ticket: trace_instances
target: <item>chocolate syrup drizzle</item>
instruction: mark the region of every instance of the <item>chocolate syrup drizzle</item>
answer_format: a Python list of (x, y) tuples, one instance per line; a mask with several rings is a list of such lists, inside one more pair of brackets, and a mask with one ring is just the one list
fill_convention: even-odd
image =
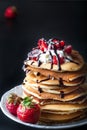
[[(39, 48), (38, 46), (35, 48), (33, 48), (30, 55), (32, 55), (34, 55), (33, 50), (34, 50), (38, 49), (38, 51), (36, 51), (38, 56), (37, 55), (38, 59), (38, 68), (42, 63), (40, 60), (40, 55), (43, 53), (39, 52)], [(57, 51), (55, 47), (53, 48), (54, 50), (54, 52), (56, 56), (58, 63), (58, 70), (61, 70), (61, 66), (60, 61), (59, 54), (57, 54)], [(49, 49), (49, 53), (51, 57), (51, 68), (49, 69), (53, 69), (53, 57), (51, 51)], [(65, 59), (70, 60), (68, 61), (72, 62), (76, 64), (80, 64), (76, 62), (66, 56), (66, 53), (65, 55)], [(52, 40), (54, 39), (51, 39), (46, 43), (51, 44), (51, 42), (54, 42)], [(35, 62), (31, 62), (31, 66), (33, 63)], [(31, 57), (31, 56), (28, 58), (30, 59)], [(62, 50), (63, 52), (63, 47)], [(47, 52), (42, 52), (45, 53)]]
[(60, 87), (64, 86), (62, 78), (60, 78), (58, 79), (59, 83), (59, 87)]
[(38, 90), (41, 94), (43, 92), (41, 88), (39, 87), (41, 86), (38, 86)]
[(60, 97), (63, 98), (64, 98), (64, 91), (60, 91)]
[(57, 53), (55, 48), (54, 47), (54, 51), (56, 55), (58, 62), (58, 70), (61, 70), (61, 68), (59, 56)]
[(40, 74), (41, 73), (37, 72), (36, 76), (39, 76)]
[(38, 83), (49, 80), (50, 78), (50, 74), (47, 78), (39, 81), (37, 80), (36, 82)]
[(51, 57), (51, 68), (50, 69), (54, 68), (53, 67), (53, 60), (51, 51), (49, 51), (49, 53)]
[(39, 54), (38, 57), (38, 68), (42, 63), (39, 59), (39, 58), (41, 54)]
[(78, 64), (80, 64), (72, 60), (67, 57), (65, 57), (66, 59), (73, 63)]

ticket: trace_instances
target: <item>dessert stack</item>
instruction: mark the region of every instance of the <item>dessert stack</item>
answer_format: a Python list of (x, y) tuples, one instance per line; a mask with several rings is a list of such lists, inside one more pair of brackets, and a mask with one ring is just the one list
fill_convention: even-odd
[(39, 39), (36, 47), (32, 49), (32, 51), (28, 53), (27, 59), (24, 62), (24, 64), (23, 68), (26, 74), (25, 78), (24, 78), (22, 87), (23, 91), (23, 95), (24, 97), (28, 96), (32, 98), (34, 102), (39, 104), (41, 109), (41, 112), (40, 121), (45, 122), (64, 122), (72, 120), (74, 120), (82, 118), (86, 116), (87, 106), (87, 87), (86, 80), (87, 66), (83, 58), (79, 52), (73, 49), (71, 45), (67, 45), (65, 41), (56, 39), (55, 38), (47, 40), (44, 39), (44, 38), (40, 38), (42, 39)]

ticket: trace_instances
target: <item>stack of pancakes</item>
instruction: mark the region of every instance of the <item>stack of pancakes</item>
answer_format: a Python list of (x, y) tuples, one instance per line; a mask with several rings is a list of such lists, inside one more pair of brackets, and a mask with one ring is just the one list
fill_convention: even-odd
[(59, 65), (49, 63), (41, 63), (38, 67), (38, 60), (35, 60), (27, 58), (26, 62), (25, 60), (24, 63), (24, 71), (26, 71), (26, 76), (23, 82), (23, 95), (24, 97), (28, 96), (32, 97), (33, 101), (39, 104), (40, 104), (41, 110), (41, 112), (40, 121), (47, 122), (64, 122), (80, 118), (86, 116), (87, 106), (87, 87), (86, 80), (87, 66), (83, 58), (79, 53), (78, 51), (72, 50), (71, 54), (72, 60), (69, 61), (62, 64), (60, 64), (60, 68), (62, 69), (59, 69)]

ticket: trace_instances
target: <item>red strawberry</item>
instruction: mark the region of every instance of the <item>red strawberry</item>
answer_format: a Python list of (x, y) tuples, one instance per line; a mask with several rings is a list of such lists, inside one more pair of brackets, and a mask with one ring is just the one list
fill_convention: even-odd
[(10, 6), (6, 8), (4, 15), (6, 18), (11, 18), (11, 19), (15, 18), (17, 14), (17, 10), (15, 6)]
[(65, 48), (65, 52), (68, 54), (71, 54), (72, 50), (72, 46), (70, 45), (69, 45)]
[(24, 122), (33, 123), (34, 124), (38, 122), (40, 115), (40, 108), (38, 104), (33, 103), (31, 98), (27, 97), (25, 98), (24, 98), (23, 102), (20, 104), (17, 110), (17, 117)]
[(44, 52), (46, 48), (47, 50), (48, 46), (48, 45), (44, 39), (42, 38), (43, 39), (39, 39), (38, 44), (38, 45), (41, 51), (42, 50)]
[(64, 62), (64, 57), (59, 57), (60, 63), (61, 64), (65, 63)]
[(12, 95), (11, 93), (7, 99), (6, 103), (6, 107), (9, 111), (10, 113), (16, 116), (17, 114), (17, 109), (19, 105), (22, 100), (22, 98), (21, 98), (15, 94), (12, 93)]
[(53, 59), (53, 64), (56, 64), (57, 66), (58, 62), (56, 56), (54, 54)]
[(32, 57), (32, 60), (37, 61), (38, 58), (36, 57)]
[(60, 46), (63, 48), (65, 44), (65, 43), (62, 39), (60, 42)]
[(55, 43), (54, 44), (55, 49), (59, 49), (60, 47), (59, 40), (55, 39), (51, 40)]
[(53, 39), (52, 42), (57, 43), (59, 43), (59, 40), (55, 39)]
[[(57, 58), (54, 54), (53, 59), (53, 64), (57, 64), (56, 65), (58, 64)], [(59, 55), (59, 58), (60, 62), (59, 60), (60, 64), (63, 64), (64, 62), (64, 57), (60, 57)]]

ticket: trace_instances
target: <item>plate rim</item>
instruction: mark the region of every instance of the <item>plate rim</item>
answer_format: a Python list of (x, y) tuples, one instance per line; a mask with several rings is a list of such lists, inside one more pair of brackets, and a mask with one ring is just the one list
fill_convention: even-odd
[(6, 101), (6, 96), (15, 91), (15, 93), (18, 94), (16, 91), (18, 89), (20, 89), (22, 92), (22, 84), (15, 86), (11, 89), (10, 89), (4, 93), (1, 97), (1, 101), (0, 106), (3, 113), (9, 118), (14, 121), (23, 125), (36, 128), (45, 129), (63, 129), (76, 127), (80, 126), (85, 125), (87, 124), (87, 118), (77, 121), (76, 121), (69, 123), (61, 123), (63, 124), (59, 123), (58, 125), (44, 125), (27, 123), (23, 122), (16, 117), (10, 113), (9, 113), (7, 109), (3, 108), (5, 107), (4, 101)]

